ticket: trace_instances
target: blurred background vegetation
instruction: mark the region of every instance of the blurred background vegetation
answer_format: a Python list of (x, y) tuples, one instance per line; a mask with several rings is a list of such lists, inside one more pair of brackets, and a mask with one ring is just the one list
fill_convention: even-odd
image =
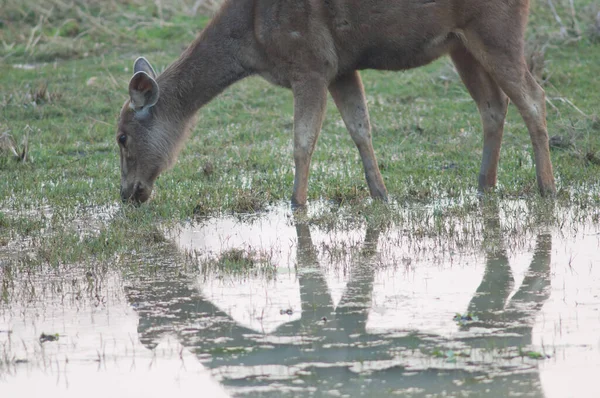
[[(163, 39), (181, 43), (195, 36), (198, 30), (198, 21), (210, 17), (224, 0), (27, 0), (0, 0), (0, 40), (2, 44), (0, 51), (0, 60), (17, 59), (26, 59), (30, 61), (48, 61), (60, 58), (79, 57), (97, 54), (128, 46), (144, 46), (144, 50), (152, 49), (156, 43), (150, 43), (147, 39)], [(531, 5), (530, 25), (528, 35), (533, 47), (564, 44), (583, 39), (600, 40), (600, 4), (592, 0), (532, 0)]]

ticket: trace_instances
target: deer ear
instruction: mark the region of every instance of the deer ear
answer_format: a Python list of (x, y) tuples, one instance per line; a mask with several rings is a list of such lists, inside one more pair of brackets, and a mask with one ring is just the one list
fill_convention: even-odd
[(134, 111), (139, 111), (150, 108), (156, 104), (159, 98), (159, 88), (157, 83), (146, 71), (138, 71), (133, 76), (129, 84), (130, 106)]
[(134, 63), (134, 74), (141, 71), (145, 72), (151, 77), (156, 80), (156, 74), (153, 68), (147, 59), (143, 57), (138, 57)]

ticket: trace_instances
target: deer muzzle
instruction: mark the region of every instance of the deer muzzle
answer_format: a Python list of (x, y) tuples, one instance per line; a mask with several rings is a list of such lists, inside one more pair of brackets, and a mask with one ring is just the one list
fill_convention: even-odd
[(145, 202), (149, 199), (152, 192), (152, 186), (147, 186), (139, 182), (135, 182), (135, 183), (125, 187), (121, 187), (120, 195), (123, 202), (126, 203), (140, 204)]

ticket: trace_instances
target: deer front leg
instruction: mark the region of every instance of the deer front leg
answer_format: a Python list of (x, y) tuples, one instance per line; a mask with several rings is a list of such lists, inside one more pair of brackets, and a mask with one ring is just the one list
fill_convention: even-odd
[(339, 78), (330, 85), (329, 90), (349, 132), (359, 151), (364, 168), (366, 180), (372, 198), (387, 201), (387, 191), (380, 172), (374, 152), (371, 136), (371, 128), (364, 90), (360, 76), (357, 70), (350, 73)]
[(294, 153), (295, 171), (294, 184), (291, 202), (293, 207), (305, 206), (307, 201), (308, 179), (311, 158), (322, 126), (326, 105), (327, 85), (323, 79), (319, 78), (312, 78), (300, 81), (292, 85), (294, 100)]

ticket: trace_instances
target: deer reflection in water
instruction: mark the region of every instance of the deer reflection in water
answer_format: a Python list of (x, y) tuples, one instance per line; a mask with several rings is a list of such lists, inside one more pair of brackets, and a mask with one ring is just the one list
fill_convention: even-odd
[[(366, 327), (371, 305), (376, 267), (373, 262), (380, 234), (379, 229), (367, 228), (360, 256), (356, 256), (350, 269), (351, 276), (339, 303), (335, 306), (318, 260), (318, 252), (313, 243), (309, 225), (296, 222), (297, 246), (297, 270), (302, 306), (300, 319), (286, 323), (267, 335), (240, 325), (230, 316), (208, 300), (194, 287), (195, 277), (183, 274), (173, 268), (162, 268), (152, 280), (134, 282), (127, 290), (128, 298), (139, 315), (138, 331), (141, 342), (152, 350), (166, 333), (175, 336), (180, 343), (196, 355), (220, 382), (234, 392), (255, 392), (261, 396), (316, 395), (332, 390), (348, 396), (387, 396), (394, 391), (409, 391), (433, 394), (457, 390), (492, 396), (507, 396), (511, 393), (526, 393), (530, 396), (543, 396), (537, 366), (533, 361), (511, 360), (519, 349), (532, 343), (532, 330), (535, 317), (549, 296), (551, 239), (549, 234), (537, 235), (534, 257), (518, 291), (508, 300), (514, 285), (496, 211), (485, 223), (485, 239), (486, 267), (483, 279), (468, 308), (475, 320), (462, 326), (457, 334), (449, 338), (412, 330), (398, 330), (388, 333), (368, 333)], [(469, 353), (470, 357), (454, 364), (431, 355), (436, 348), (445, 346)], [(485, 357), (485, 353), (495, 350), (500, 354)]]

